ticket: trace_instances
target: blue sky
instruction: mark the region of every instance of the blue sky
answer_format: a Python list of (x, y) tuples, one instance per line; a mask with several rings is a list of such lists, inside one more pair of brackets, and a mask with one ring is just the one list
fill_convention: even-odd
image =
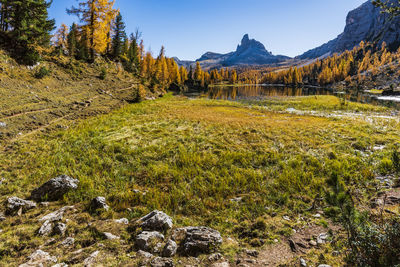
[[(127, 25), (127, 33), (133, 32), (138, 27), (142, 33), (146, 48), (157, 54), (161, 45), (165, 45), (167, 56), (176, 56), (181, 59), (192, 60), (199, 58), (204, 52), (211, 51), (221, 53), (227, 53), (235, 50), (243, 35), (247, 33), (253, 38), (262, 42), (268, 50), (276, 54), (295, 56), (324, 43), (334, 38), (343, 31), (347, 13), (367, 0), (116, 0), (116, 6), (121, 12)], [(56, 19), (57, 25), (63, 23), (70, 25), (76, 18), (66, 14), (65, 9), (78, 4), (78, 0), (54, 0), (49, 12), (51, 17)]]

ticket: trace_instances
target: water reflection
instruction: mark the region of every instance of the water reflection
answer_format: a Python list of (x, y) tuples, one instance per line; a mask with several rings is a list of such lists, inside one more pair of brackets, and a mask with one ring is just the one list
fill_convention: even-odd
[(225, 86), (211, 87), (206, 93), (207, 97), (212, 99), (235, 100), (249, 100), (264, 99), (265, 97), (292, 96), (324, 95), (332, 95), (333, 91), (327, 89), (321, 88), (308, 88), (294, 87), (274, 86), (252, 85), (245, 85), (241, 86)]

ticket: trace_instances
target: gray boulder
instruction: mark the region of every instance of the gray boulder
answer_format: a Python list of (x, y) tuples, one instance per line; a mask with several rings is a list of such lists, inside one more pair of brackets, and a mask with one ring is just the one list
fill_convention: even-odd
[(70, 177), (66, 175), (62, 175), (52, 179), (42, 185), (38, 188), (34, 189), (31, 193), (31, 199), (38, 201), (45, 199), (49, 201), (55, 201), (60, 200), (69, 190), (77, 189), (79, 181)]
[(203, 253), (208, 254), (213, 252), (217, 250), (222, 243), (222, 238), (219, 232), (213, 229), (206, 227), (185, 227), (186, 236), (183, 242), (182, 249), (183, 254), (190, 256), (197, 256)]
[(37, 206), (35, 202), (21, 199), (17, 197), (11, 197), (7, 199), (6, 204), (6, 214), (9, 215), (14, 215), (18, 213), (26, 212), (26, 211), (34, 208)]
[(172, 220), (168, 215), (160, 211), (156, 210), (139, 219), (138, 221), (141, 228), (146, 231), (165, 231), (172, 228), (173, 225)]
[(173, 267), (174, 265), (174, 264), (172, 260), (173, 259), (167, 258), (155, 257), (150, 263), (151, 267)]
[(162, 256), (165, 257), (173, 257), (176, 253), (178, 248), (177, 244), (173, 240), (169, 240), (165, 246), (162, 252)]
[(75, 239), (71, 237), (67, 237), (64, 241), (61, 242), (61, 245), (65, 247), (69, 247), (74, 245), (75, 241)]
[(101, 210), (109, 210), (109, 206), (107, 205), (105, 197), (100, 197), (100, 196), (93, 199), (90, 204), (90, 208), (92, 211)]
[(141, 250), (148, 252), (153, 252), (153, 245), (157, 243), (158, 241), (161, 242), (164, 240), (164, 235), (163, 235), (160, 233), (155, 231), (151, 232), (144, 231), (137, 236), (135, 242), (136, 240), (136, 246)]

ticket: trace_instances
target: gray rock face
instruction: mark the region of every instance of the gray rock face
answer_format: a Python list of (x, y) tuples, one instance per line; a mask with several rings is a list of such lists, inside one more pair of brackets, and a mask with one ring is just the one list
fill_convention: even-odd
[(177, 244), (173, 240), (169, 240), (165, 246), (162, 252), (162, 256), (165, 257), (173, 257), (176, 253), (178, 248)]
[(188, 227), (184, 228), (186, 232), (186, 236), (183, 242), (182, 252), (186, 255), (192, 256), (196, 256), (203, 253), (211, 253), (218, 249), (222, 242), (222, 238), (219, 232), (213, 229), (206, 227)]
[(45, 198), (50, 201), (56, 201), (60, 199), (70, 190), (77, 189), (79, 181), (63, 174), (62, 176), (57, 177), (50, 180), (31, 192), (31, 199), (36, 200), (34, 201), (39, 201)]
[(152, 245), (156, 243), (158, 241), (162, 242), (164, 239), (164, 235), (156, 231), (150, 232), (145, 231), (141, 233), (136, 237), (136, 244), (139, 249), (148, 252), (153, 252), (153, 250)]
[(63, 242), (62, 240), (61, 244), (62, 246), (67, 247), (73, 246), (75, 242), (75, 239), (71, 237), (66, 238)]
[(106, 212), (109, 208), (109, 206), (107, 205), (105, 197), (100, 197), (100, 196), (93, 199), (90, 204), (90, 209), (94, 211), (99, 210), (106, 210)]
[(166, 258), (156, 257), (150, 262), (150, 266), (153, 267), (173, 267), (174, 265), (172, 259)]
[[(400, 43), (400, 18), (391, 19), (388, 14), (382, 14), (379, 8), (377, 8), (372, 4), (371, 0), (368, 1), (349, 13), (347, 17), (344, 32), (335, 39), (319, 47), (308, 51), (299, 57), (300, 59), (317, 58), (322, 56), (353, 49), (356, 46), (362, 41), (371, 42), (377, 42), (380, 46), (384, 42), (391, 47), (395, 49)], [(390, 0), (391, 3), (395, 3), (397, 0)]]
[(26, 212), (26, 211), (34, 208), (37, 206), (35, 202), (31, 201), (24, 200), (17, 197), (11, 197), (7, 199), (6, 204), (6, 214), (9, 215), (14, 215), (18, 213), (19, 212)]
[(172, 228), (173, 225), (172, 220), (168, 215), (160, 211), (156, 210), (139, 219), (138, 222), (140, 223), (139, 225), (143, 230), (150, 231), (165, 231)]

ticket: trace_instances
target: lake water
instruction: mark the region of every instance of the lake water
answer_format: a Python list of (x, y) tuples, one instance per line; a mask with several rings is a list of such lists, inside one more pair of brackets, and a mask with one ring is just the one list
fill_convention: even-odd
[(364, 103), (368, 103), (376, 105), (380, 105), (398, 109), (400, 110), (400, 96), (379, 96), (364, 92), (354, 92), (350, 93), (340, 92), (336, 92), (330, 89), (313, 87), (291, 87), (281, 86), (259, 85), (242, 85), (238, 86), (220, 86), (210, 87), (207, 91), (197, 92), (199, 91), (191, 92), (187, 92), (186, 95), (191, 96), (197, 96), (201, 95), (212, 99), (229, 100), (233, 101), (246, 100), (262, 100), (268, 97), (296, 97), (301, 96), (324, 95), (336, 95), (345, 98), (350, 101)]

